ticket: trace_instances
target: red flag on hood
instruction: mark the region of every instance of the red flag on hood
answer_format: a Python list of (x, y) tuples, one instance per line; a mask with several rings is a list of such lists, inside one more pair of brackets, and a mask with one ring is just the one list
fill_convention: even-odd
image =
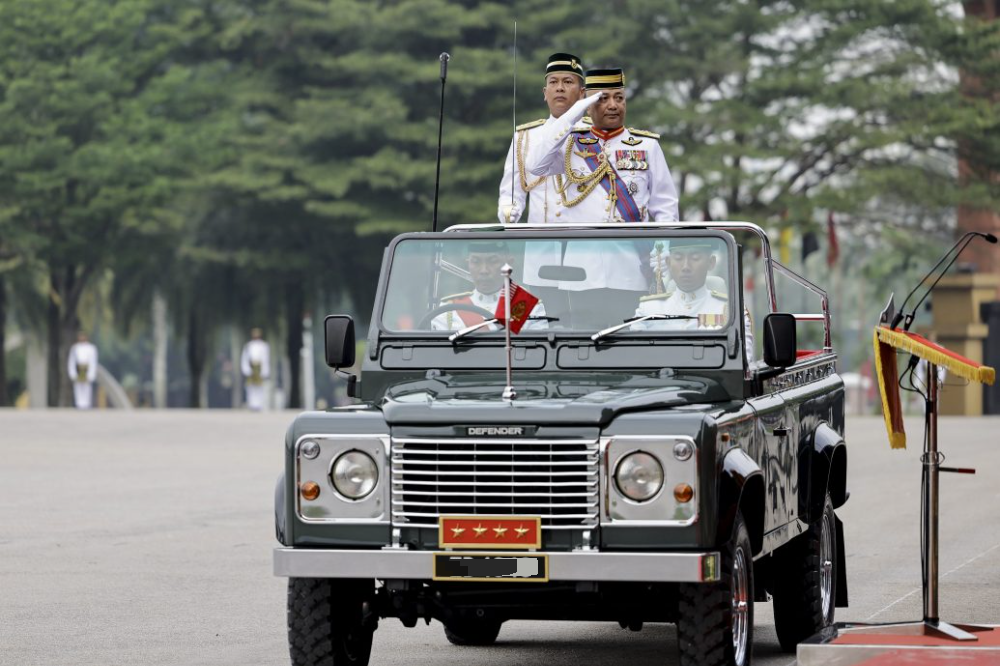
[[(523, 288), (511, 282), (510, 332), (517, 334), (525, 324), (532, 310), (539, 301), (539, 299)], [(506, 325), (506, 317), (505, 298), (502, 291), (494, 316), (501, 324)]]

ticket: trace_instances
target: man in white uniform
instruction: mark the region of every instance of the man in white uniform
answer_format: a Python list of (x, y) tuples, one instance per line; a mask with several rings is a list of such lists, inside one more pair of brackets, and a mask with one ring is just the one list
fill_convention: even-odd
[[(530, 147), (537, 139), (541, 127), (548, 121), (559, 117), (576, 102), (584, 97), (584, 72), (578, 56), (566, 53), (555, 53), (550, 56), (546, 67), (543, 97), (550, 112), (549, 119), (541, 119), (518, 126), (510, 145), (504, 165), (504, 172), (499, 186), (498, 217), (502, 223), (515, 223), (521, 219), (527, 202), (527, 221), (533, 224), (562, 222), (564, 207), (559, 191), (564, 184), (561, 176), (529, 176), (525, 169), (524, 159)], [(559, 243), (539, 240), (526, 243), (523, 266), (523, 282), (531, 292), (548, 302), (552, 316), (563, 317), (568, 308), (568, 300), (565, 292), (559, 291), (559, 282), (538, 277), (539, 267), (545, 265), (560, 265), (562, 256)], [(580, 127), (590, 127), (591, 119), (585, 116), (581, 121)]]
[[(562, 219), (568, 223), (674, 221), (679, 217), (677, 192), (655, 133), (625, 127), (626, 109), (625, 79), (621, 69), (591, 69), (586, 74), (586, 96), (559, 117), (545, 123), (528, 152), (525, 169), (535, 176), (558, 175), (565, 179), (561, 200), (565, 207)], [(585, 268), (587, 280), (562, 284), (562, 289), (569, 291), (574, 328), (600, 328), (620, 321), (634, 312), (639, 296), (648, 291), (648, 280), (644, 272), (644, 258), (650, 249), (634, 241), (609, 241), (598, 244), (569, 243), (563, 264)], [(594, 127), (576, 127), (589, 108)]]
[(89, 342), (87, 335), (83, 332), (79, 332), (76, 343), (72, 345), (69, 351), (67, 369), (69, 377), (73, 383), (74, 403), (77, 409), (91, 409), (93, 400), (93, 384), (96, 380), (98, 364), (98, 353), (95, 345)]
[[(713, 238), (674, 238), (670, 242), (667, 264), (674, 288), (667, 292), (642, 297), (634, 316), (643, 316), (653, 314), (676, 315), (687, 315), (694, 318), (662, 321), (648, 321), (635, 324), (634, 328), (643, 328), (653, 330), (706, 330), (722, 328), (729, 322), (729, 297), (727, 293), (710, 289), (706, 285), (708, 275), (717, 265), (717, 252), (722, 251), (722, 244)], [(748, 362), (753, 362), (754, 351), (752, 322), (748, 311), (744, 308), (745, 345)]]
[[(513, 259), (505, 243), (497, 241), (470, 242), (467, 266), (475, 287), (473, 291), (456, 294), (443, 298), (441, 305), (459, 305), (480, 308), (488, 312), (491, 316), (487, 317), (480, 313), (465, 308), (446, 311), (436, 316), (431, 323), (432, 330), (459, 330), (483, 322), (494, 314), (503, 291), (504, 282), (501, 270), (504, 264), (513, 265)], [(529, 319), (523, 329), (536, 329), (548, 327), (546, 319)], [(540, 300), (532, 310), (529, 317), (546, 317), (544, 305)], [(499, 326), (491, 323), (486, 330), (500, 330)]]
[(249, 409), (255, 411), (262, 411), (266, 404), (266, 398), (265, 381), (270, 377), (270, 351), (269, 344), (262, 339), (262, 330), (254, 327), (251, 331), (251, 340), (246, 343), (243, 349), (241, 357), (241, 372), (243, 376), (246, 390), (246, 404)]

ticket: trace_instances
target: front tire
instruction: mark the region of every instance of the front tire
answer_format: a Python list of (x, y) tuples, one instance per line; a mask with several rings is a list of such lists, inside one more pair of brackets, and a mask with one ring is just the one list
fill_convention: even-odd
[(476, 618), (462, 618), (446, 622), (444, 626), (447, 640), (454, 645), (463, 646), (487, 646), (492, 645), (496, 642), (502, 623), (498, 621)]
[(753, 584), (753, 556), (748, 531), (739, 511), (736, 517), (731, 540), (723, 550), (719, 583), (682, 584), (679, 589), (679, 618), (677, 627), (681, 666), (750, 666), (753, 642)]
[(785, 573), (775, 576), (773, 601), (776, 631), (782, 650), (793, 652), (798, 644), (833, 623), (836, 601), (837, 575), (837, 535), (836, 520), (831, 498), (827, 492), (820, 519), (811, 524), (808, 530), (794, 539), (778, 551), (776, 571)]
[(288, 617), (288, 638), (292, 666), (368, 666), (374, 631), (378, 620), (371, 613), (375, 582), (369, 580), (290, 578), (288, 585), (287, 613)]

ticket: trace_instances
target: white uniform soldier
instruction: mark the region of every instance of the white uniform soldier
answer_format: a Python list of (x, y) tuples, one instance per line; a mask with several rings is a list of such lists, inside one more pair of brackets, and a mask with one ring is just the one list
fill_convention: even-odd
[[(644, 328), (648, 330), (708, 330), (721, 328), (729, 322), (729, 293), (708, 288), (706, 284), (709, 272), (716, 267), (717, 259), (715, 252), (719, 245), (717, 240), (705, 238), (690, 237), (671, 239), (667, 263), (673, 288), (665, 292), (642, 297), (634, 315), (643, 316), (652, 314), (675, 315), (686, 315), (694, 318), (662, 321), (647, 321), (636, 324), (634, 328)], [(745, 345), (748, 363), (753, 362), (754, 351), (752, 322), (748, 311), (744, 308)], [(660, 270), (657, 270), (656, 283), (660, 285)]]
[(254, 327), (251, 331), (251, 340), (244, 345), (241, 356), (241, 372), (244, 378), (247, 408), (254, 411), (261, 411), (265, 409), (266, 401), (266, 395), (265, 382), (270, 378), (270, 348), (268, 343), (262, 339), (262, 330)]
[[(679, 217), (677, 192), (656, 134), (625, 127), (626, 94), (622, 69), (588, 69), (585, 82), (588, 97), (577, 102), (560, 117), (550, 120), (537, 132), (538, 136), (528, 151), (525, 169), (534, 176), (558, 175), (565, 180), (560, 196), (565, 207), (562, 220), (570, 223), (676, 221)], [(633, 241), (608, 241), (600, 243), (569, 243), (562, 264), (586, 269), (586, 280), (561, 285), (569, 293), (574, 328), (601, 328), (632, 315), (640, 296), (648, 292), (648, 281), (642, 270), (648, 249)], [(592, 128), (576, 126), (589, 109), (593, 120)]]
[[(513, 260), (505, 243), (497, 241), (470, 242), (467, 265), (475, 287), (473, 291), (456, 294), (442, 298), (441, 306), (452, 305), (465, 306), (446, 311), (436, 316), (431, 323), (432, 330), (458, 330), (483, 322), (494, 314), (503, 291), (503, 279), (501, 269), (505, 263), (513, 265)], [(530, 320), (524, 325), (525, 329), (547, 328), (547, 321), (543, 319)], [(545, 308), (540, 300), (531, 311), (530, 317), (545, 317)], [(492, 324), (487, 327), (488, 330), (499, 330), (499, 325)], [(472, 307), (480, 308), (490, 314), (473, 311)]]
[(93, 401), (93, 383), (97, 379), (98, 359), (97, 347), (89, 341), (86, 333), (80, 332), (76, 341), (69, 350), (67, 368), (69, 377), (73, 383), (74, 403), (77, 409), (91, 409)]

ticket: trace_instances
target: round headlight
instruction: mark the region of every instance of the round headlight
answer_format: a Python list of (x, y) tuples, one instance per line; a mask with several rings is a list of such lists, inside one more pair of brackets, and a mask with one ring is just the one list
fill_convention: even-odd
[(374, 460), (368, 455), (360, 451), (354, 450), (345, 453), (338, 457), (334, 463), (331, 474), (331, 479), (336, 490), (343, 496), (353, 500), (362, 499), (372, 492), (378, 481), (378, 469)]
[(629, 499), (640, 502), (653, 498), (660, 490), (664, 483), (664, 474), (662, 466), (656, 457), (648, 453), (639, 451), (627, 455), (620, 460), (615, 471), (615, 482), (620, 493)]

